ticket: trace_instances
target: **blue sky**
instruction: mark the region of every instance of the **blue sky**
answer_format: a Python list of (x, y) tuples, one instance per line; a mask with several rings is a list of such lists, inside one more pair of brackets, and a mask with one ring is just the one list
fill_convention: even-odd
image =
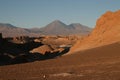
[(96, 23), (96, 20), (104, 13), (109, 10), (114, 11), (120, 9), (120, 0), (0, 0), (0, 23), (10, 23), (16, 26), (21, 27), (31, 28), (34, 27), (43, 27), (49, 23), (55, 20), (60, 20), (66, 24), (75, 23), (80, 23), (86, 25), (90, 27), (94, 27)]

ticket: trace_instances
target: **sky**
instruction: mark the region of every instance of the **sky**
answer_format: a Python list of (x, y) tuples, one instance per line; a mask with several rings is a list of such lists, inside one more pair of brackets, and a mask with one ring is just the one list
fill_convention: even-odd
[(9, 23), (18, 27), (30, 28), (39, 27), (43, 27), (50, 23), (51, 22), (55, 20), (59, 20), (63, 22), (68, 25), (72, 23), (80, 23), (87, 26), (92, 27), (94, 27), (96, 23), (96, 21), (101, 15), (107, 11), (115, 11), (120, 9), (120, 0), (0, 0), (0, 23)]

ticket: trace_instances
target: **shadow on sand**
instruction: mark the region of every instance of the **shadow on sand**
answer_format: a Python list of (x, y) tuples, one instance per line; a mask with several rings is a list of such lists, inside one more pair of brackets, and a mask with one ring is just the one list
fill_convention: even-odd
[(23, 44), (17, 44), (6, 41), (8, 40), (2, 39), (4, 40), (0, 41), (0, 66), (6, 65), (17, 64), (31, 62), (35, 61), (40, 60), (52, 59), (62, 55), (68, 52), (69, 50), (69, 48), (65, 48), (65, 50), (61, 52), (57, 51), (59, 52), (55, 52), (53, 53), (47, 52), (43, 55), (39, 53), (30, 53), (29, 51), (33, 49), (43, 45), (44, 44), (36, 42), (32, 41), (34, 42), (30, 42)]

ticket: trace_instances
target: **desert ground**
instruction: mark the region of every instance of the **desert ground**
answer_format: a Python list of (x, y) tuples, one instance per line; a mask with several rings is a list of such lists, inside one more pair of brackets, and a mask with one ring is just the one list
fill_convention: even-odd
[(65, 56), (63, 56), (52, 59), (40, 61), (30, 62), (31, 63), (18, 64), (10, 65), (0, 66), (0, 80), (120, 80), (120, 46), (120, 42), (119, 42), (112, 44), (88, 50), (77, 52), (73, 54)]
[(96, 26), (91, 33), (85, 36), (80, 37), (74, 36), (63, 36), (59, 35), (55, 36), (43, 36), (36, 38), (30, 38), (26, 36), (23, 36), (11, 38), (3, 38), (1, 32), (0, 37), (0, 80), (120, 80), (120, 21), (120, 10), (114, 12), (108, 11), (99, 18), (96, 23)]

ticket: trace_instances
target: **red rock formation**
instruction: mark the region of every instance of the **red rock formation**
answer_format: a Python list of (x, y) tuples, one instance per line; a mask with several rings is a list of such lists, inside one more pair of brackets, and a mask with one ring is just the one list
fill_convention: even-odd
[(83, 50), (92, 48), (105, 45), (114, 43), (120, 41), (120, 10), (119, 10), (115, 12), (108, 11), (104, 14), (97, 20), (95, 29), (90, 33), (92, 34), (88, 34), (90, 35), (86, 37), (81, 40), (80, 40), (71, 48), (71, 52)]
[(50, 52), (54, 50), (50, 47), (52, 46), (46, 45), (42, 45), (44, 46), (41, 46), (30, 51), (30, 52), (35, 53), (39, 53), (44, 55), (46, 52)]

